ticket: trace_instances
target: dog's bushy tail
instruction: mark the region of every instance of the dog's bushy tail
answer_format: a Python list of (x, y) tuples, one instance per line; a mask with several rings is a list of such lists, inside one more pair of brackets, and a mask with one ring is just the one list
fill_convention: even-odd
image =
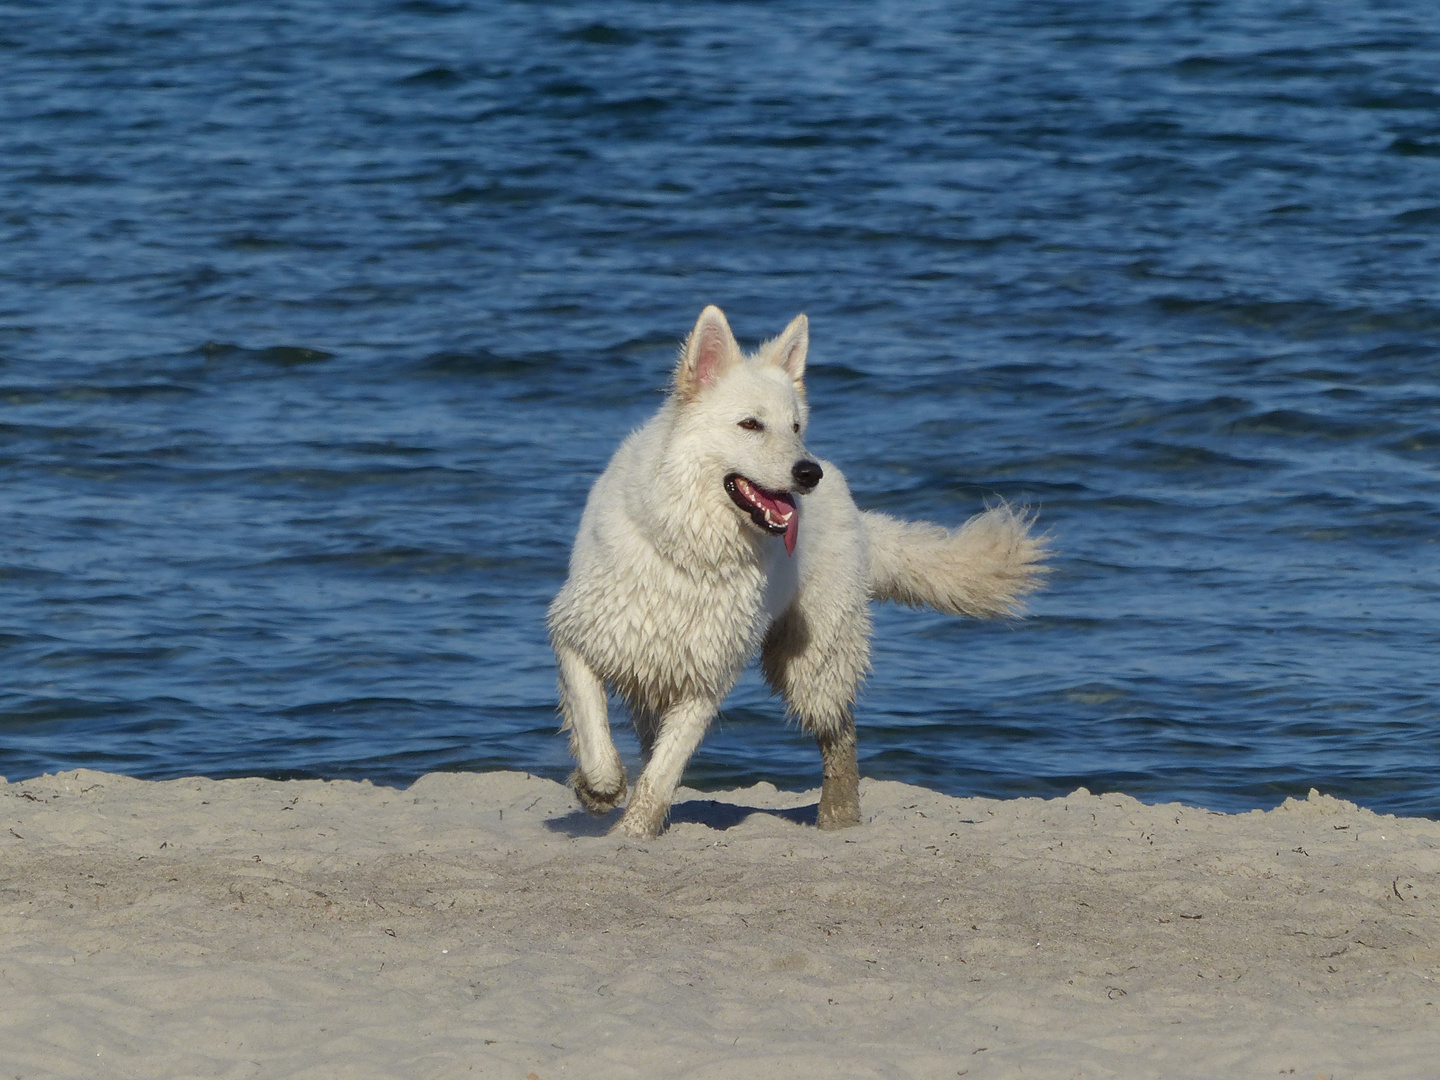
[(870, 556), (869, 592), (874, 599), (894, 601), (912, 606), (927, 605), (949, 614), (990, 617), (1019, 614), (1023, 606), (1020, 598), (1038, 588), (1046, 572), (1047, 538), (1031, 535), (1032, 514), (1000, 502), (953, 530), (932, 523), (903, 521), (873, 510), (862, 512)]

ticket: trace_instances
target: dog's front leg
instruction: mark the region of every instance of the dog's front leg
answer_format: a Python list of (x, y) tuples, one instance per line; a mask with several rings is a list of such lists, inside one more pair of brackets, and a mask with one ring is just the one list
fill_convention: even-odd
[(603, 682), (580, 656), (568, 648), (558, 645), (555, 649), (559, 668), (559, 691), (564, 729), (570, 732), (570, 750), (578, 765), (570, 778), (570, 783), (583, 806), (592, 813), (603, 814), (619, 805), (626, 795), (626, 779), (623, 765), (611, 737), (605, 688)]
[(642, 839), (653, 838), (661, 832), (676, 788), (686, 765), (701, 741), (718, 708), (715, 702), (691, 699), (666, 710), (660, 722), (659, 734), (622, 819), (614, 831)]

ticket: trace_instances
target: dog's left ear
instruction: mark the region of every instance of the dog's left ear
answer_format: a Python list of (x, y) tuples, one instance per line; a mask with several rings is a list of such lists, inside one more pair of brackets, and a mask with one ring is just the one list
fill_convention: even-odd
[(762, 352), (770, 362), (786, 372), (798, 388), (803, 388), (803, 379), (808, 348), (808, 319), (803, 313), (795, 317), (781, 334), (763, 347)]

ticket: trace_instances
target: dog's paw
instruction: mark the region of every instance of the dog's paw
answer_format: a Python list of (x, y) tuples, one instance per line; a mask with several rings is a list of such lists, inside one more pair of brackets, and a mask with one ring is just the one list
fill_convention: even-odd
[(603, 815), (614, 809), (623, 802), (627, 793), (627, 786), (623, 774), (619, 777), (618, 784), (613, 790), (604, 790), (592, 787), (582, 773), (577, 769), (570, 776), (569, 783), (583, 807), (592, 814)]
[(622, 818), (611, 830), (611, 835), (621, 835), (642, 840), (655, 839), (664, 830), (669, 809), (669, 800), (656, 797), (653, 789), (642, 775)]
[(852, 811), (848, 810), (842, 811), (822, 812), (817, 815), (817, 825), (819, 829), (830, 830), (852, 827), (860, 825), (861, 821), (858, 809)]
[(627, 811), (622, 820), (611, 829), (611, 835), (620, 835), (641, 840), (652, 840), (659, 836), (664, 826), (663, 815), (657, 818), (646, 815), (639, 815)]
[(817, 809), (817, 826), (821, 829), (831, 830), (858, 826), (862, 822), (857, 798), (825, 798), (828, 793), (822, 793), (822, 798)]

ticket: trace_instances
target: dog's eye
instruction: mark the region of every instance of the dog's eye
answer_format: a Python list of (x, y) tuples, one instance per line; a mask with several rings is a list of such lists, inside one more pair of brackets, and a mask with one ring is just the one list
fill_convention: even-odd
[(795, 433), (798, 433), (800, 430), (800, 425), (797, 421), (792, 424), (792, 428)]
[(764, 424), (755, 418), (751, 417), (738, 422), (738, 426), (749, 431), (764, 431)]

